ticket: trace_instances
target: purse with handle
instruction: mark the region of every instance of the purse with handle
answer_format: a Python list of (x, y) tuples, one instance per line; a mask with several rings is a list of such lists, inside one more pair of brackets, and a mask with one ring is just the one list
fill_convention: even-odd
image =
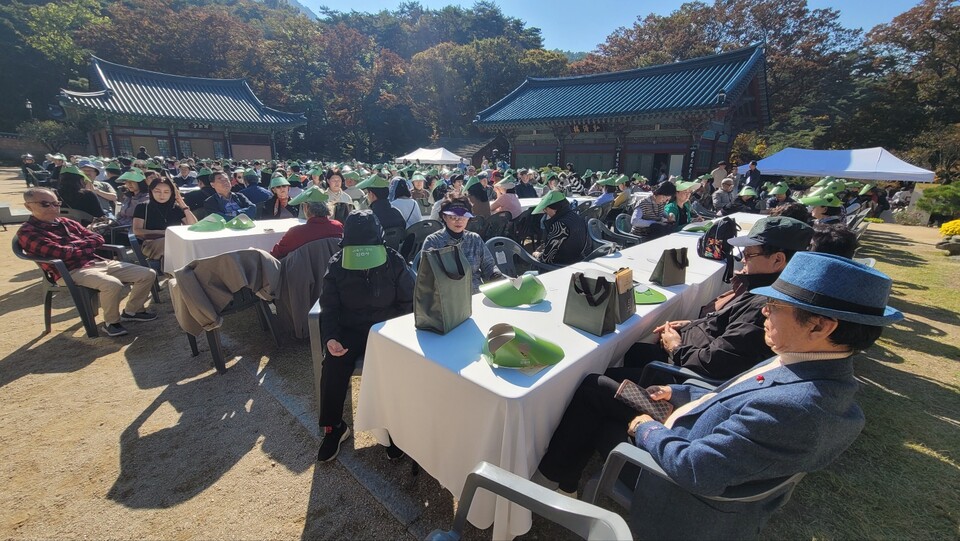
[(689, 260), (687, 256), (687, 247), (664, 250), (650, 278), (650, 281), (662, 286), (670, 286), (684, 283), (686, 279), (686, 269), (689, 265)]
[(598, 336), (604, 335), (614, 331), (617, 323), (617, 306), (616, 281), (613, 275), (602, 273), (591, 273), (575, 272), (571, 276), (566, 302), (563, 323)]
[(458, 245), (424, 251), (419, 265), (414, 293), (414, 315), (416, 328), (442, 334), (447, 333), (471, 317), (472, 313), (472, 271), (469, 263)]

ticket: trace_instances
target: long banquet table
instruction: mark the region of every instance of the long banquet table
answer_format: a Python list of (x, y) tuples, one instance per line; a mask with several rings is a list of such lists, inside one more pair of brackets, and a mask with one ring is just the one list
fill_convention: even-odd
[[(544, 302), (524, 309), (498, 307), (479, 294), (472, 297), (473, 317), (444, 336), (415, 329), (412, 314), (376, 325), (369, 334), (355, 424), (356, 430), (371, 431), (383, 445), (389, 437), (458, 498), (468, 474), (479, 461), (487, 461), (528, 479), (534, 472), (572, 394), (586, 374), (600, 372), (619, 360), (635, 341), (651, 338), (652, 329), (667, 320), (691, 317), (699, 307), (723, 291), (721, 263), (696, 257), (696, 235), (677, 233), (608, 256), (540, 275), (548, 293)], [(646, 285), (663, 248), (688, 247), (690, 261), (686, 283), (659, 289), (667, 295), (666, 303), (637, 306), (637, 314), (606, 336), (598, 337), (563, 324), (563, 313), (570, 277), (575, 270), (632, 267), (635, 280)], [(482, 360), (480, 352), (487, 330), (496, 323), (509, 323), (561, 345), (566, 355), (560, 363), (530, 376), (514, 370), (491, 367)], [(530, 530), (531, 512), (486, 492), (476, 495), (468, 519), (480, 529), (493, 525), (493, 539), (508, 539)]]
[(270, 251), (288, 230), (294, 226), (305, 222), (295, 218), (269, 220), (257, 220), (254, 227), (248, 230), (236, 230), (228, 229), (212, 232), (191, 231), (188, 226), (174, 226), (167, 229), (164, 246), (164, 272), (170, 273), (197, 259), (218, 255), (231, 251), (249, 248), (257, 248)]

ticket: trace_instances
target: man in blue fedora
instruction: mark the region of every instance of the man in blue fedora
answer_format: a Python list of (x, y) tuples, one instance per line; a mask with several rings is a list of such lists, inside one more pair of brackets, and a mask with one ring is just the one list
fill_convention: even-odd
[(882, 273), (839, 256), (809, 252), (797, 253), (772, 285), (751, 290), (753, 294), (765, 296), (765, 340), (776, 356), (711, 391), (690, 385), (648, 386), (652, 400), (669, 401), (675, 410), (661, 423), (613, 398), (620, 382), (599, 374), (588, 375), (575, 394), (549, 444), (534, 480), (546, 484), (550, 481), (566, 492), (576, 491), (582, 471), (595, 450), (605, 454), (620, 441), (629, 441), (649, 453), (671, 481), (643, 474), (636, 485), (631, 516), (633, 531), (645, 539), (724, 539), (755, 538), (773, 511), (783, 503), (784, 493), (753, 503), (706, 501), (701, 496), (716, 496), (737, 485), (819, 470), (829, 465), (854, 441), (864, 426), (864, 414), (854, 400), (858, 385), (853, 374), (852, 355), (871, 346), (880, 336), (882, 327), (903, 319), (902, 313), (886, 305), (892, 281)]

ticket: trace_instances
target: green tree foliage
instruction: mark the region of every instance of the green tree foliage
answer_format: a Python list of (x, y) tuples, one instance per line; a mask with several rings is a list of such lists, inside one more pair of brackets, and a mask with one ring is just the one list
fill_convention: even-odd
[(921, 209), (947, 219), (960, 217), (960, 183), (952, 183), (950, 184), (932, 187), (924, 190), (921, 199), (917, 201), (917, 206)]
[(25, 40), (28, 45), (42, 54), (49, 60), (68, 69), (74, 69), (83, 65), (87, 62), (90, 51), (74, 41), (74, 33), (81, 30), (92, 30), (103, 31), (109, 27), (109, 19), (102, 14), (100, 2), (96, 0), (69, 0), (64, 2), (53, 2), (28, 7), (23, 18)]
[(58, 122), (49, 120), (32, 120), (20, 124), (17, 128), (17, 133), (23, 138), (40, 143), (53, 153), (59, 152), (61, 148), (72, 142), (85, 140), (85, 134), (78, 129), (71, 123)]

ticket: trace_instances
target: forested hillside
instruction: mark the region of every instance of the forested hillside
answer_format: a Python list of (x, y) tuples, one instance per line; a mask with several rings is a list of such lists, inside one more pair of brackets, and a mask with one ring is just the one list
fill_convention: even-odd
[(926, 0), (887, 24), (866, 30), (843, 28), (835, 9), (810, 9), (804, 0), (716, 0), (711, 4), (691, 1), (667, 16), (624, 13), (624, 24), (588, 55), (544, 49), (540, 30), (510, 15), (493, 2), (478, 2), (468, 9), (454, 6), (433, 10), (414, 2), (401, 3), (395, 10), (376, 13), (321, 11), (315, 21), (284, 0), (70, 0), (59, 2), (13, 0), (0, 7), (0, 69), (5, 75), (0, 81), (0, 130), (12, 131), (27, 118), (24, 102), (30, 98), (39, 117), (61, 87), (85, 89), (89, 56), (156, 71), (203, 77), (246, 78), (265, 104), (284, 110), (305, 112), (310, 124), (285, 138), (286, 154), (332, 157), (349, 156), (370, 160), (405, 151), (431, 137), (472, 135), (472, 118), (530, 76), (549, 77), (634, 68), (706, 55), (759, 42), (766, 43), (768, 92), (772, 110), (771, 127), (763, 134), (742, 134), (735, 148), (741, 159), (764, 155), (788, 145), (818, 148), (883, 146), (900, 151), (920, 166), (937, 168), (943, 178), (950, 178), (960, 157), (960, 11), (952, 0)]

